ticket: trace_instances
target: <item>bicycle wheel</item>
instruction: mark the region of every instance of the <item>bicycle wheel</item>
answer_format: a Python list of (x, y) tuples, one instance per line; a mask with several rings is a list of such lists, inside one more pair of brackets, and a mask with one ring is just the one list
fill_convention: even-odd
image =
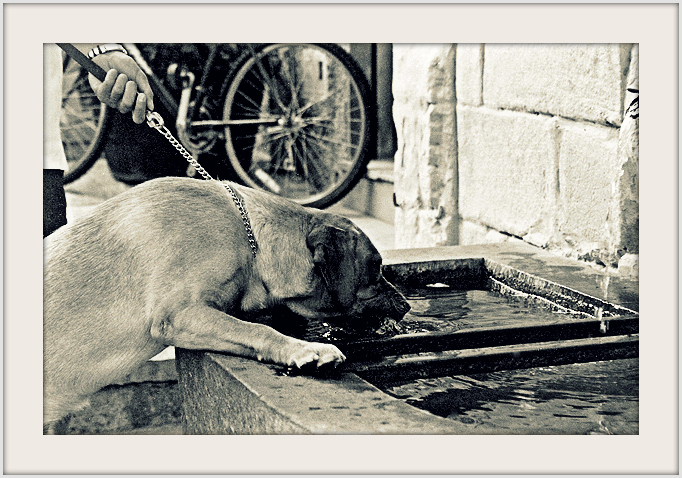
[(99, 101), (89, 85), (87, 72), (78, 63), (67, 57), (65, 63), (62, 87), (62, 108), (60, 120), (61, 137), (69, 169), (64, 174), (64, 183), (70, 183), (84, 174), (99, 158), (104, 146), (109, 115), (106, 106)]
[(306, 206), (324, 208), (336, 202), (352, 188), (365, 172), (367, 160), (366, 154), (369, 138), (369, 88), (364, 74), (349, 54), (339, 46), (328, 44), (271, 44), (246, 57), (225, 84), (223, 118), (228, 123), (225, 129), (226, 149), (231, 166), (244, 184), (283, 196)]

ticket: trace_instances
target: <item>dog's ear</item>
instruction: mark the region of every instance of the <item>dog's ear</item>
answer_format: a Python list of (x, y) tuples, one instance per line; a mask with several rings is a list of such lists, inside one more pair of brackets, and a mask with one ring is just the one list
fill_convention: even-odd
[(351, 231), (328, 224), (321, 224), (313, 227), (307, 238), (307, 245), (313, 255), (313, 262), (332, 296), (344, 307), (350, 307), (355, 301), (355, 296), (357, 288), (356, 279), (355, 248), (355, 236)]

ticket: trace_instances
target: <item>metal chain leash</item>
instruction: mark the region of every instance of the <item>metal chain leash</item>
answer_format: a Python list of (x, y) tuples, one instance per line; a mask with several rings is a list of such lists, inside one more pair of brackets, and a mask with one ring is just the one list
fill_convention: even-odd
[[(146, 118), (148, 126), (154, 128), (167, 138), (172, 145), (202, 176), (205, 180), (214, 180), (209, 174), (169, 131), (164, 125), (163, 118), (157, 112), (147, 111)], [(71, 44), (65, 43), (56, 44), (61, 48), (72, 58), (91, 74), (101, 81), (105, 81), (106, 72), (89, 58)], [(225, 183), (220, 183), (227, 189), (238, 209), (242, 218), (247, 234), (248, 239), (254, 258), (256, 257), (257, 249), (257, 244), (255, 240), (246, 209), (241, 199), (229, 185)], [(106, 51), (101, 49), (101, 47), (97, 47), (93, 57)]]
[[(146, 118), (148, 126), (154, 128), (164, 136), (171, 144), (196, 170), (204, 179), (214, 181), (210, 175), (173, 135), (164, 124), (163, 118), (156, 112), (147, 111)], [(247, 238), (254, 258), (256, 257), (257, 251), (257, 244), (251, 226), (248, 214), (242, 200), (230, 186), (226, 183), (220, 183), (225, 187), (232, 198), (240, 213), (247, 234)]]

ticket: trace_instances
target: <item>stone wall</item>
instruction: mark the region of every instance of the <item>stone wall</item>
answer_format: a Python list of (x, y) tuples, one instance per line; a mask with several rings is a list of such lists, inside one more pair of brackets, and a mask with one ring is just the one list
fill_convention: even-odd
[(393, 56), (394, 81), (393, 86), (394, 105), (393, 110), (398, 140), (398, 149), (395, 156), (394, 171), (394, 181), (397, 207), (395, 220), (396, 232), (396, 247), (403, 248), (458, 244), (456, 144), (454, 70), (455, 48), (451, 45), (421, 45), (394, 45)]
[(625, 113), (637, 94), (637, 46), (621, 44), (579, 45), (524, 45), (460, 44), (456, 45), (394, 45), (393, 82), (394, 116), (398, 137), (398, 149), (395, 159), (396, 201), (396, 247), (417, 247), (521, 240), (561, 254), (615, 267), (624, 254), (638, 254), (638, 113)]

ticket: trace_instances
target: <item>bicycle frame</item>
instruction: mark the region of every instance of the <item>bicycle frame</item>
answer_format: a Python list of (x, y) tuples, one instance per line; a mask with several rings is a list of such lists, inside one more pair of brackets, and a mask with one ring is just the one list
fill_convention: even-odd
[[(195, 120), (196, 116), (204, 99), (206, 82), (209, 75), (214, 65), (218, 49), (216, 44), (209, 44), (210, 50), (199, 81), (199, 85), (195, 86), (196, 77), (192, 72), (185, 70), (180, 72), (179, 76), (182, 80), (183, 86), (180, 97), (180, 101), (176, 101), (173, 95), (153, 70), (135, 44), (126, 43), (125, 47), (148, 77), (160, 94), (160, 99), (163, 104), (175, 117), (175, 125), (178, 136), (183, 145), (194, 152), (199, 152), (192, 142), (188, 131), (192, 128), (201, 128), (222, 129), (228, 126), (249, 124), (266, 125), (278, 124), (278, 120), (265, 118), (259, 119), (235, 120)], [(260, 57), (253, 47), (249, 45), (250, 51), (260, 66)], [(267, 80), (267, 75), (261, 65), (260, 70)], [(194, 98), (191, 97), (194, 92), (196, 93)]]
[[(333, 204), (346, 194), (364, 174), (371, 127), (370, 89), (364, 72), (344, 47), (333, 44), (284, 43), (252, 44), (125, 44), (130, 55), (146, 74), (157, 100), (157, 112), (166, 117), (169, 132), (197, 163), (217, 177), (230, 179), (251, 187), (283, 196), (307, 206), (320, 208)], [(64, 178), (73, 181), (90, 168), (104, 150), (117, 180), (133, 184), (164, 175), (196, 175), (197, 169), (176, 164), (175, 154), (164, 146), (155, 146), (156, 140), (117, 117), (111, 119), (110, 109), (102, 108), (98, 119), (92, 116), (81, 95), (67, 91), (66, 100), (77, 106), (73, 122), (81, 118), (93, 125), (78, 143), (86, 146), (75, 151), (69, 161), (73, 166)], [(129, 160), (135, 156), (147, 157), (134, 165)], [(136, 138), (129, 146), (112, 147)], [(63, 131), (71, 127), (70, 122), (64, 122)], [(110, 134), (114, 142), (106, 140)]]
[[(175, 138), (213, 176), (227, 179), (283, 196), (307, 206), (320, 208), (333, 204), (346, 194), (365, 173), (371, 127), (370, 91), (364, 72), (344, 48), (334, 44), (284, 43), (232, 44), (129, 44), (124, 44), (129, 54), (144, 71), (154, 92), (159, 112)], [(134, 183), (163, 174), (179, 174), (175, 159), (147, 172), (143, 165), (129, 166), (126, 156), (151, 153), (143, 150), (155, 141), (151, 139), (110, 152), (109, 162), (116, 164), (120, 180)], [(114, 129), (123, 142), (128, 139), (126, 127), (116, 121)], [(193, 178), (198, 170), (189, 167), (184, 174)]]

